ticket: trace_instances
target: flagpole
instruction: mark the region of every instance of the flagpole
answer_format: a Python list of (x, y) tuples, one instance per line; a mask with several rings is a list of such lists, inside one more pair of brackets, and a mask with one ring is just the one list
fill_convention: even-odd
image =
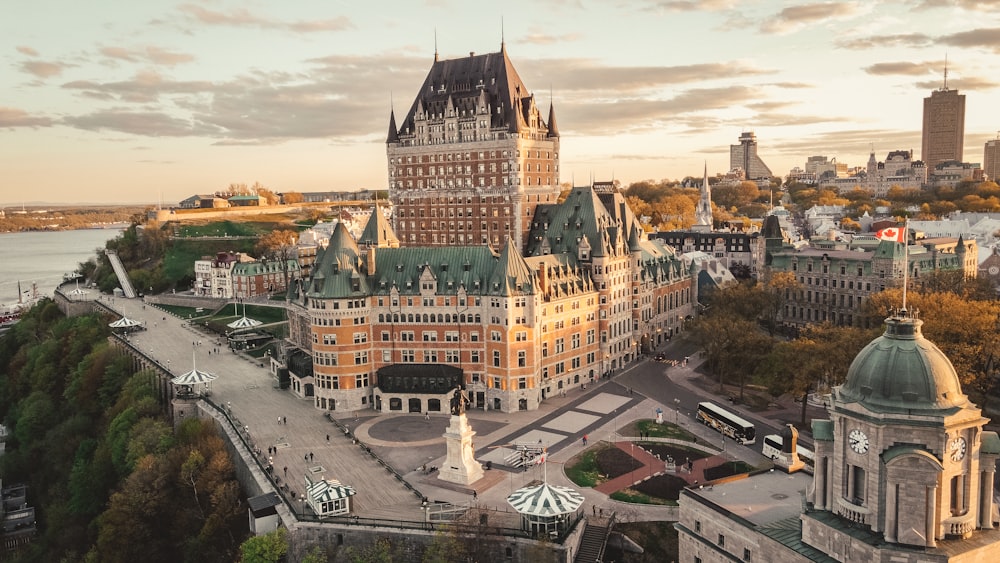
[(903, 281), (902, 304), (902, 310), (906, 312), (908, 277), (908, 272), (909, 268), (908, 261), (908, 217), (907, 217), (904, 224), (903, 240), (904, 248), (904, 272)]

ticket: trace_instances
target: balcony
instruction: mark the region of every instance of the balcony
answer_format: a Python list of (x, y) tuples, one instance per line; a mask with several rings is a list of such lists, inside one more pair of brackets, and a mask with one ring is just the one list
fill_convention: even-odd
[(871, 513), (867, 507), (857, 504), (842, 498), (838, 498), (836, 502), (836, 512), (839, 516), (843, 517), (852, 522), (861, 524), (868, 525), (868, 519)]
[(953, 516), (944, 520), (944, 528), (946, 535), (963, 537), (964, 538), (969, 537), (976, 528), (975, 516), (971, 511), (965, 514), (958, 516)]

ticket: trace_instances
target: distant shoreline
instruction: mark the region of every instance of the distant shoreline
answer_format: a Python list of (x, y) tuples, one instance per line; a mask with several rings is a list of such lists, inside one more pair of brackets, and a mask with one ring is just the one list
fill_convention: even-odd
[(51, 226), (53, 225), (24, 228), (13, 230), (0, 231), (0, 234), (4, 234), (24, 232), (54, 232), (78, 230), (121, 230), (129, 227), (130, 223), (126, 222), (120, 222), (118, 223), (99, 224), (76, 226)]

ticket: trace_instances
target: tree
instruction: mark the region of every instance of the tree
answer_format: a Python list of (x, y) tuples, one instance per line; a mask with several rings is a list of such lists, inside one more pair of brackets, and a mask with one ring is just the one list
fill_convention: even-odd
[(290, 230), (274, 230), (260, 237), (257, 245), (258, 253), (262, 258), (276, 260), (280, 263), (284, 278), (285, 288), (289, 287), (289, 280), (288, 261), (298, 258), (296, 243), (298, 239), (298, 232)]
[(284, 204), (289, 205), (300, 203), (304, 201), (304, 197), (302, 193), (293, 191), (289, 191), (282, 194), (281, 198)]
[(800, 290), (801, 286), (793, 272), (773, 271), (769, 269), (765, 273), (762, 280), (762, 286), (768, 297), (763, 314), (764, 325), (768, 328), (769, 334), (773, 335), (777, 327), (786, 303), (788, 302), (789, 296)]
[(287, 531), (283, 528), (279, 528), (261, 536), (254, 536), (244, 541), (240, 548), (240, 562), (245, 563), (275, 563), (282, 561), (288, 550)]

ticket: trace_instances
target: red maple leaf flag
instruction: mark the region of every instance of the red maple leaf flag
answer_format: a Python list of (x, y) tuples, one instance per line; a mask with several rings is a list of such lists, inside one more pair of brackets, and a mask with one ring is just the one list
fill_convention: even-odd
[(883, 229), (876, 232), (876, 236), (878, 239), (896, 242), (905, 242), (905, 232), (904, 228), (894, 227)]

